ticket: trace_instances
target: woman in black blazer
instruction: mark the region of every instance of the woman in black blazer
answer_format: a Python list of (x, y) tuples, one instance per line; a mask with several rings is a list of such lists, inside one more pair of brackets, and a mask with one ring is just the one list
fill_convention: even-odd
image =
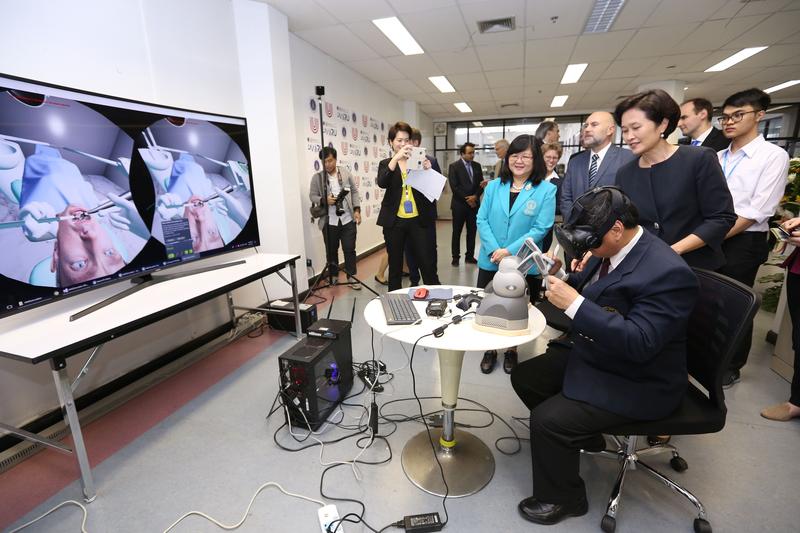
[(726, 262), (720, 246), (736, 220), (732, 198), (715, 153), (711, 150), (697, 146), (675, 146), (665, 140), (674, 130), (680, 116), (680, 107), (664, 90), (656, 89), (628, 97), (618, 104), (615, 111), (616, 122), (621, 125), (623, 139), (638, 158), (621, 167), (616, 173), (616, 183), (631, 199), (638, 209), (640, 225), (668, 243), (690, 266), (713, 270), (720, 268)]
[[(418, 263), (423, 281), (427, 285), (439, 285), (433, 258), (427, 251), (426, 240), (428, 236), (427, 227), (435, 222), (435, 205), (421, 193), (409, 186), (404, 185), (407, 174), (407, 161), (411, 153), (412, 146), (410, 140), (412, 129), (406, 122), (398, 122), (388, 130), (388, 139), (394, 153), (393, 157), (382, 160), (379, 164), (377, 176), (377, 185), (386, 190), (378, 217), (377, 224), (382, 227), (389, 260), (388, 291), (401, 288), (403, 257), (406, 241), (410, 244), (413, 253)], [(426, 169), (430, 168), (431, 163), (427, 159), (423, 164)]]

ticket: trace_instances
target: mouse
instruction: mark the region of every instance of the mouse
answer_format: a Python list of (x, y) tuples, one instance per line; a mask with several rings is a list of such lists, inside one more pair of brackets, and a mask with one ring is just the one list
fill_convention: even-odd
[(428, 289), (423, 287), (419, 287), (414, 293), (414, 299), (422, 300), (426, 299), (429, 293)]

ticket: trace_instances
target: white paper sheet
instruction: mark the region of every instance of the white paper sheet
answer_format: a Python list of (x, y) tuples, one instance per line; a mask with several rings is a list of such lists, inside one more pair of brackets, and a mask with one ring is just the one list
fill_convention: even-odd
[(427, 170), (409, 170), (406, 180), (406, 184), (419, 191), (430, 201), (438, 200), (442, 193), (445, 184), (448, 179), (433, 169)]

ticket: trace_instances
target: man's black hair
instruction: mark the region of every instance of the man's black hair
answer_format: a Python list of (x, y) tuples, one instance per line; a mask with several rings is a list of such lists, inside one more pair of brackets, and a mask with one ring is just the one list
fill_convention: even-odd
[[(604, 190), (588, 196), (579, 202), (583, 207), (582, 212), (576, 221), (576, 225), (586, 225), (595, 228), (599, 228), (603, 226), (612, 210), (612, 192), (608, 190)], [(626, 195), (620, 191), (623, 199), (623, 206), (620, 213), (616, 213), (617, 220), (621, 221), (625, 229), (634, 229), (638, 224), (639, 215), (636, 207)]]
[(742, 107), (746, 105), (751, 105), (755, 111), (766, 111), (771, 102), (771, 97), (765, 92), (756, 88), (753, 88), (735, 93), (729, 96), (725, 101), (723, 105), (723, 108), (727, 106), (734, 107)]
[(475, 144), (470, 142), (466, 142), (460, 146), (459, 149), (459, 153), (463, 155), (466, 151), (466, 148), (469, 147), (475, 148)]
[(331, 156), (335, 159), (338, 159), (336, 149), (332, 147), (325, 147), (320, 151), (319, 155), (320, 159), (324, 161), (327, 157)]

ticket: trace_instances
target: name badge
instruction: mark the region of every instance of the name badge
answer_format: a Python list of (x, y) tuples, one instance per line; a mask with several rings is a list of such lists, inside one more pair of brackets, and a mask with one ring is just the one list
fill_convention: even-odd
[(536, 202), (532, 200), (530, 200), (526, 202), (524, 210), (524, 214), (527, 216), (532, 216), (534, 213), (537, 206)]
[(405, 200), (403, 204), (404, 208), (404, 213), (409, 214), (413, 212), (413, 205), (411, 201), (409, 200)]

